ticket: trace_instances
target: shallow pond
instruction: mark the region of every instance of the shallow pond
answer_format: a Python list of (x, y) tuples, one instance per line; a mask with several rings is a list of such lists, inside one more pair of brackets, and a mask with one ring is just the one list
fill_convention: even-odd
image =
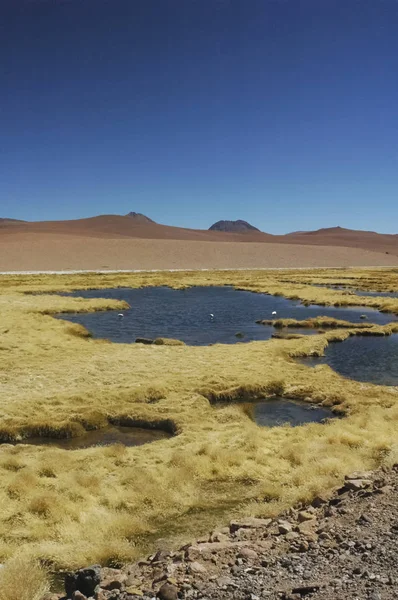
[(358, 296), (367, 297), (379, 297), (394, 298), (398, 298), (398, 292), (381, 292), (365, 290), (360, 290), (345, 286), (340, 286), (338, 285), (334, 286), (326, 284), (319, 284), (313, 283), (315, 284), (309, 284), (315, 287), (321, 287), (327, 289), (340, 291), (354, 294)]
[(321, 423), (330, 418), (335, 418), (336, 416), (330, 409), (307, 403), (279, 397), (251, 402), (242, 402), (242, 409), (254, 422), (260, 426), (275, 427), (288, 424), (294, 427), (310, 423)]
[(48, 445), (63, 449), (70, 450), (82, 449), (95, 446), (106, 446), (114, 444), (121, 444), (125, 446), (138, 446), (159, 440), (171, 438), (170, 434), (162, 430), (138, 428), (139, 427), (127, 427), (110, 425), (107, 427), (85, 433), (85, 435), (73, 438), (62, 439), (46, 438), (40, 437), (24, 439), (21, 443), (32, 445)]
[[(273, 327), (260, 325), (254, 322), (259, 319), (292, 318), (299, 320), (319, 316), (327, 316), (355, 322), (361, 322), (361, 315), (366, 314), (370, 322), (384, 324), (396, 319), (395, 315), (385, 314), (373, 309), (340, 307), (304, 306), (298, 301), (289, 300), (283, 297), (236, 290), (231, 287), (207, 287), (203, 286), (177, 290), (165, 287), (149, 287), (137, 289), (123, 288), (74, 292), (71, 296), (89, 298), (107, 298), (125, 300), (132, 308), (123, 311), (124, 317), (118, 317), (119, 311), (107, 311), (81, 314), (77, 313), (57, 315), (60, 318), (84, 325), (95, 338), (104, 338), (121, 343), (133, 343), (138, 336), (153, 339), (159, 337), (179, 339), (190, 345), (207, 345), (217, 343), (229, 344), (257, 340), (268, 340), (275, 331)], [(289, 328), (287, 333), (313, 334), (315, 330)], [(243, 336), (237, 337), (237, 332)]]
[(374, 291), (354, 290), (350, 290), (353, 291), (356, 295), (366, 297), (379, 297), (394, 298), (398, 298), (398, 292), (378, 292)]
[(398, 334), (383, 337), (361, 336), (353, 336), (341, 343), (330, 343), (326, 350), (324, 357), (309, 357), (300, 359), (300, 362), (309, 366), (315, 366), (319, 364), (327, 364), (342, 376), (363, 382), (369, 382), (381, 385), (398, 385)]

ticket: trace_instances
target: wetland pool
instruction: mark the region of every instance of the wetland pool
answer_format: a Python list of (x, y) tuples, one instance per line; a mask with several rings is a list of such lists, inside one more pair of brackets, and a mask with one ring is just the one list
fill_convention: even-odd
[[(130, 305), (130, 309), (122, 311), (123, 317), (118, 317), (119, 311), (104, 311), (89, 313), (65, 313), (57, 315), (58, 318), (84, 325), (94, 338), (104, 338), (117, 343), (134, 343), (137, 337), (153, 339), (160, 337), (178, 339), (189, 345), (208, 345), (218, 343), (230, 344), (241, 342), (268, 340), (276, 330), (271, 326), (258, 325), (255, 320), (287, 318), (302, 320), (319, 316), (325, 316), (353, 322), (363, 322), (360, 316), (365, 315), (370, 323), (384, 324), (397, 320), (396, 316), (380, 312), (374, 309), (355, 307), (305, 306), (298, 301), (290, 300), (283, 297), (238, 290), (229, 286), (199, 286), (178, 290), (166, 287), (122, 288), (77, 291), (67, 295), (75, 297), (91, 298), (102, 298), (124, 300)], [(318, 330), (288, 328), (284, 331), (290, 334), (297, 333), (304, 335), (315, 334)]]
[(331, 418), (336, 418), (336, 414), (328, 408), (305, 402), (279, 397), (249, 402), (242, 401), (242, 409), (258, 426), (276, 427), (288, 424), (293, 427), (311, 423), (322, 423)]
[(314, 367), (320, 364), (326, 364), (342, 376), (361, 382), (367, 382), (381, 385), (398, 386), (398, 333), (390, 336), (353, 336), (342, 342), (331, 342), (325, 350), (325, 357), (309, 357), (298, 359), (300, 363)]
[(84, 449), (97, 446), (107, 446), (115, 444), (120, 444), (128, 447), (139, 446), (156, 441), (171, 438), (171, 434), (159, 429), (148, 429), (144, 428), (111, 425), (97, 430), (89, 431), (84, 435), (79, 437), (56, 439), (57, 438), (34, 437), (21, 440), (20, 444), (43, 446), (51, 446), (67, 450), (71, 450)]

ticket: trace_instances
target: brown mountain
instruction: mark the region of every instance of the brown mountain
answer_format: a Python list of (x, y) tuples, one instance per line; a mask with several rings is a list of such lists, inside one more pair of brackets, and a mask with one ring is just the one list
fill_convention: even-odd
[(2, 228), (2, 234), (14, 232), (45, 234), (50, 233), (115, 239), (128, 237), (132, 238), (155, 239), (192, 240), (203, 241), (268, 241), (275, 238), (271, 235), (255, 231), (251, 233), (232, 233), (206, 230), (182, 228), (158, 224), (149, 220), (145, 220), (128, 216), (112, 215), (102, 215), (83, 219), (64, 221), (23, 222)]
[(0, 218), (0, 226), (2, 225), (6, 225), (16, 223), (23, 223), (26, 222), (21, 220), (9, 218)]
[(398, 255), (398, 234), (383, 234), (371, 231), (346, 229), (338, 226), (339, 227), (323, 228), (314, 231), (296, 232), (288, 234), (284, 236), (280, 236), (282, 243), (298, 243), (308, 245), (317, 245), (347, 247), (362, 248), (362, 249), (387, 253)]
[(209, 226), (209, 231), (219, 231), (233, 233), (239, 233), (252, 232), (254, 231), (259, 232), (260, 230), (252, 225), (246, 221), (242, 220), (237, 220), (233, 221), (227, 220), (221, 220), (214, 223), (210, 228)]
[(0, 271), (28, 270), (121, 269), (155, 269), (276, 268), (297, 267), (398, 266), (398, 236), (337, 228), (324, 229), (313, 232), (298, 232), (286, 235), (273, 235), (252, 230), (236, 233), (222, 231), (191, 229), (167, 226), (129, 216), (111, 215), (103, 215), (95, 217), (68, 221), (24, 222), (0, 220)]
[(138, 224), (155, 223), (155, 221), (154, 221), (145, 215), (141, 213), (133, 212), (129, 212), (126, 216), (133, 219)]
[(219, 242), (249, 242), (313, 246), (341, 247), (361, 249), (367, 251), (386, 253), (398, 256), (398, 235), (382, 234), (374, 232), (346, 229), (339, 227), (326, 228), (315, 231), (296, 232), (284, 235), (276, 235), (260, 232), (255, 228), (232, 232), (212, 229), (206, 230), (182, 228), (157, 224), (143, 215), (135, 216), (104, 215), (83, 219), (64, 221), (54, 221), (28, 222), (4, 219), (0, 221), (1, 237), (4, 241), (14, 235), (24, 236), (31, 234), (42, 237), (48, 234), (118, 240), (122, 238), (133, 238), (151, 240), (177, 240)]

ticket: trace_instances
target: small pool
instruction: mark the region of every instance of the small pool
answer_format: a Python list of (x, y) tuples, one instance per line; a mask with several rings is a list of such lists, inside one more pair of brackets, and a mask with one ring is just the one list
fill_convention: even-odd
[(354, 294), (358, 296), (365, 297), (379, 297), (394, 298), (398, 298), (398, 292), (381, 292), (365, 290), (359, 290), (351, 287), (339, 285), (319, 284), (314, 283), (309, 285), (316, 287), (320, 287), (336, 291), (340, 291)]
[(331, 411), (330, 409), (313, 404), (280, 397), (276, 397), (250, 402), (242, 402), (242, 409), (258, 426), (275, 427), (282, 426), (287, 424), (294, 427), (310, 423), (322, 423), (331, 418), (336, 418), (336, 414)]
[(128, 447), (139, 446), (156, 441), (170, 438), (171, 434), (159, 429), (146, 429), (144, 428), (111, 425), (94, 431), (89, 431), (85, 435), (73, 438), (60, 439), (39, 437), (23, 439), (20, 443), (32, 445), (46, 445), (68, 450), (74, 450), (97, 446), (107, 446), (115, 444), (121, 444)]
[(371, 336), (353, 336), (340, 343), (330, 343), (325, 352), (325, 357), (309, 357), (298, 360), (308, 366), (315, 366), (321, 364), (327, 364), (342, 376), (362, 382), (368, 382), (380, 385), (398, 386), (398, 333), (390, 336), (375, 337)]
[(353, 291), (356, 295), (364, 297), (379, 297), (394, 298), (398, 298), (398, 292), (379, 292), (373, 291), (355, 290), (351, 290), (349, 291)]
[[(293, 301), (282, 297), (237, 290), (231, 287), (209, 287), (203, 286), (177, 290), (165, 287), (149, 287), (137, 289), (126, 288), (80, 291), (69, 294), (76, 297), (93, 298), (105, 298), (125, 300), (132, 308), (123, 311), (123, 317), (118, 317), (119, 311), (109, 311), (89, 313), (59, 314), (58, 318), (81, 324), (91, 332), (94, 338), (105, 338), (118, 343), (134, 343), (137, 337), (153, 339), (160, 337), (178, 339), (190, 345), (208, 345), (218, 343), (231, 344), (256, 340), (268, 340), (275, 331), (274, 327), (257, 324), (257, 319), (290, 318), (301, 320), (318, 316), (327, 316), (354, 322), (361, 322), (361, 315), (365, 314), (370, 322), (385, 324), (398, 318), (393, 315), (382, 313), (376, 310), (362, 307), (349, 308), (341, 307), (305, 306), (298, 301)], [(298, 333), (302, 335), (317, 333), (317, 330), (297, 329), (289, 328), (289, 334)]]

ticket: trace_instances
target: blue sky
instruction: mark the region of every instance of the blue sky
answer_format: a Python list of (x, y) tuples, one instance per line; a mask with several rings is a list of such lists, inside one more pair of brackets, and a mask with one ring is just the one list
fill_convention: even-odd
[(33, 220), (78, 218), (106, 213), (142, 212), (161, 223), (204, 228), (219, 219), (244, 218), (264, 230), (275, 233), (337, 225), (398, 233), (398, 2), (394, 0), (0, 0), (0, 216)]

